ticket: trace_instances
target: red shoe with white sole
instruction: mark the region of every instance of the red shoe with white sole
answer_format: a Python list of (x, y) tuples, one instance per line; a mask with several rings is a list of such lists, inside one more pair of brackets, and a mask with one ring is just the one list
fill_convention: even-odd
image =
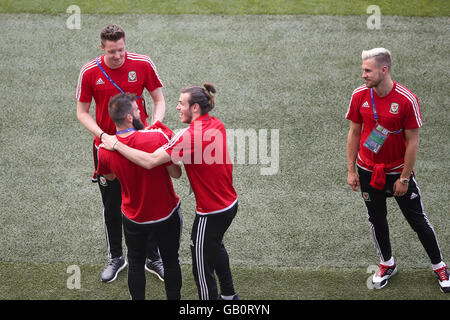
[(388, 283), (388, 279), (397, 273), (397, 268), (395, 264), (392, 266), (387, 266), (380, 264), (377, 273), (373, 276), (372, 280), (372, 284), (375, 289), (380, 289), (387, 285)]
[(439, 281), (440, 288), (443, 293), (449, 293), (450, 291), (450, 287), (449, 272), (447, 266), (445, 266), (435, 270), (434, 271), (434, 272), (437, 277)]

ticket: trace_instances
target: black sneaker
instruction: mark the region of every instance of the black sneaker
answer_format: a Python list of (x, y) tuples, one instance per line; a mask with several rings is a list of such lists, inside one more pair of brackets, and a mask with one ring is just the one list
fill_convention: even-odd
[(104, 282), (109, 283), (113, 281), (117, 278), (118, 273), (122, 270), (127, 266), (127, 262), (122, 255), (121, 257), (117, 258), (110, 259), (108, 263), (103, 271), (101, 275), (101, 280)]
[(145, 266), (145, 270), (156, 275), (161, 281), (164, 281), (164, 269), (163, 264), (161, 259), (160, 259), (153, 261), (147, 258), (146, 261)]

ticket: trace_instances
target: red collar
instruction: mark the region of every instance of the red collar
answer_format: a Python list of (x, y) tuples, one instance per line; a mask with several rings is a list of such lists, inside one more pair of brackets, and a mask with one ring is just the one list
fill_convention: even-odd
[(190, 126), (193, 126), (196, 121), (202, 121), (211, 119), (211, 116), (207, 113), (203, 115), (201, 115), (191, 122)]

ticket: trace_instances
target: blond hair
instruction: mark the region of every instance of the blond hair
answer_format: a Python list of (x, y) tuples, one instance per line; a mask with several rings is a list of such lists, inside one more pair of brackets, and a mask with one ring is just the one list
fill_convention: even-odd
[(378, 65), (379, 66), (387, 66), (389, 71), (390, 71), (392, 63), (392, 59), (390, 51), (384, 48), (375, 48), (373, 49), (367, 50), (363, 50), (362, 53), (362, 60), (365, 60), (370, 58), (374, 58)]

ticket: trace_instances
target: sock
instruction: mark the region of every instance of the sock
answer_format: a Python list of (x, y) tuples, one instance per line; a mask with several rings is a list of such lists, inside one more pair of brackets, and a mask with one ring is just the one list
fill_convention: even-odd
[(446, 265), (442, 260), (440, 263), (436, 264), (432, 264), (432, 269), (435, 270), (439, 269), (446, 266)]
[(387, 261), (383, 261), (379, 262), (383, 265), (388, 266), (393, 266), (395, 263), (394, 258), (392, 257)]

